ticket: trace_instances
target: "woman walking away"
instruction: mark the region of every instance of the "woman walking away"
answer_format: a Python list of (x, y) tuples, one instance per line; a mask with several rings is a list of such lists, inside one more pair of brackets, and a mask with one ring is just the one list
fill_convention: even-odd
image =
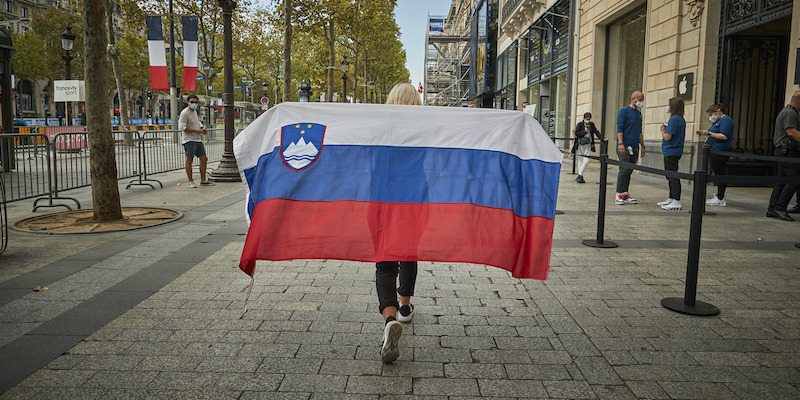
[(590, 153), (595, 151), (594, 136), (599, 140), (604, 140), (595, 125), (591, 120), (592, 116), (588, 111), (584, 115), (584, 120), (578, 123), (574, 131), (575, 137), (572, 152), (581, 157), (578, 166), (578, 175), (575, 180), (579, 183), (585, 183), (583, 176), (587, 165), (588, 165)]
[[(401, 322), (409, 322), (413, 319), (414, 310), (410, 300), (413, 295), (417, 273), (417, 261), (381, 261), (376, 264), (376, 286), (379, 303), (379, 310), (383, 317), (385, 323), (381, 356), (381, 362), (390, 363), (397, 359), (399, 355), (398, 343), (403, 330)], [(418, 92), (413, 86), (407, 83), (401, 83), (394, 86), (387, 97), (386, 104), (413, 105), (422, 105)], [(415, 240), (419, 242), (422, 232), (405, 231), (404, 234), (408, 240)], [(375, 168), (389, 167), (389, 160), (374, 160)], [(423, 213), (417, 217), (427, 219), (427, 212)], [(371, 205), (371, 212), (381, 212), (381, 210), (373, 210)], [(399, 274), (399, 287), (396, 285)], [(400, 303), (398, 304), (397, 297), (399, 293)], [(380, 227), (371, 227), (372, 230)]]
[[(668, 171), (678, 171), (679, 161), (683, 153), (686, 123), (683, 117), (685, 105), (684, 99), (676, 97), (669, 100), (669, 104), (666, 110), (670, 115), (667, 125), (661, 124), (662, 140), (662, 152), (664, 159), (664, 168)], [(669, 210), (681, 210), (682, 206), (680, 202), (681, 188), (680, 178), (675, 178), (667, 177), (669, 188), (669, 198), (665, 201), (657, 203), (662, 209)]]
[[(707, 112), (712, 125), (708, 130), (701, 130), (696, 133), (701, 136), (708, 136), (706, 143), (712, 151), (720, 151), (732, 149), (732, 141), (734, 130), (734, 123), (731, 117), (727, 116), (727, 107), (720, 103), (716, 103), (708, 107)], [(710, 154), (709, 159), (710, 168), (714, 175), (727, 175), (727, 163), (729, 156)], [(712, 198), (707, 200), (706, 204), (712, 206), (726, 206), (725, 194), (727, 183), (717, 183), (717, 192)]]

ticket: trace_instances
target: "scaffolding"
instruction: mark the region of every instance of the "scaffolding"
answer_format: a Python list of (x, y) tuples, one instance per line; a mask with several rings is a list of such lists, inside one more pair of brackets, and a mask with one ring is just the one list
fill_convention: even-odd
[[(469, 80), (469, 49), (471, 14), (471, 1), (453, 0), (453, 5), (449, 16), (428, 16), (428, 28), (425, 41), (425, 80), (423, 100), (426, 105), (462, 107), (468, 100)], [(439, 31), (437, 27), (431, 27), (431, 20), (443, 20), (443, 25)]]

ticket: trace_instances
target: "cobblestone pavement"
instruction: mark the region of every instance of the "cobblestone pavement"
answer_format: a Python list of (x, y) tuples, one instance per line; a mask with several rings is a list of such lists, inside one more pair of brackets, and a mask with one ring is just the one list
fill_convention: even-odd
[[(709, 317), (686, 316), (661, 307), (661, 298), (683, 297), (692, 188), (684, 181), (684, 211), (663, 211), (654, 204), (668, 197), (666, 179), (635, 174), (630, 188), (639, 205), (607, 205), (606, 238), (621, 245), (605, 250), (581, 245), (581, 239), (595, 239), (599, 166), (590, 163), (585, 184), (574, 183), (569, 159), (564, 161), (558, 207), (566, 213), (557, 216), (548, 281), (518, 280), (498, 268), (454, 263), (420, 263), (413, 322), (404, 324), (399, 359), (390, 365), (379, 362), (383, 323), (377, 311), (373, 264), (326, 260), (259, 262), (247, 312), (243, 307), (250, 279), (237, 268), (245, 233), (243, 190), (237, 182), (189, 190), (180, 172), (153, 176), (165, 182), (165, 189), (122, 189), (123, 205), (167, 207), (185, 212), (185, 219), (160, 227), (99, 235), (37, 235), (13, 232), (6, 253), (0, 255), (0, 399), (183, 399), (471, 399), (475, 398), (626, 399), (800, 399), (800, 248), (800, 224), (764, 217), (770, 188), (728, 188), (728, 205), (705, 217), (697, 298), (721, 308), (721, 314)], [(30, 201), (12, 203), (9, 218), (13, 221), (32, 216)], [(68, 193), (91, 205), (88, 188)], [(50, 290), (33, 292), (34, 286), (46, 286)]]

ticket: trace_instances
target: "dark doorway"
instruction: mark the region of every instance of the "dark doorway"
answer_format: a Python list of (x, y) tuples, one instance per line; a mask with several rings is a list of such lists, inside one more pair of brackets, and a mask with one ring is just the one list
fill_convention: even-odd
[[(792, 0), (775, 0), (750, 3), (745, 7), (741, 1), (722, 1), (716, 95), (717, 101), (726, 105), (735, 124), (733, 150), (744, 154), (772, 155), (775, 117), (784, 105), (791, 24)], [(775, 171), (772, 163), (749, 160), (733, 160), (729, 161), (729, 173), (741, 175), (773, 175)]]

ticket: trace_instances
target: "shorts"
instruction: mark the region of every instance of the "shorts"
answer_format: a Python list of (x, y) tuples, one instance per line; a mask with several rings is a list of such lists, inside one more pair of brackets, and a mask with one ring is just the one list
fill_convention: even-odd
[(202, 156), (206, 156), (206, 152), (204, 146), (202, 142), (189, 141), (183, 144), (184, 149), (185, 153), (187, 159), (191, 159), (197, 156), (198, 158)]

